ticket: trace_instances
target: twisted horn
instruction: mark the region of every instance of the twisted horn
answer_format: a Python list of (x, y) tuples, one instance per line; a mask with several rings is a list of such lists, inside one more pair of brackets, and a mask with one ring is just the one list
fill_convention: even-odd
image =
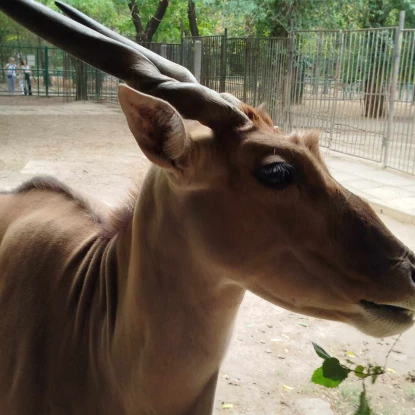
[[(107, 28), (75, 8), (60, 1), (55, 1), (56, 6), (67, 16), (76, 21), (114, 40), (116, 40), (129, 46), (140, 52), (150, 60), (159, 70), (163, 74), (181, 82), (187, 82), (198, 83), (196, 79), (188, 69), (164, 58), (157, 54), (121, 35)], [(232, 104), (238, 108), (242, 107), (242, 102), (231, 94), (227, 93), (220, 93), (220, 96), (226, 101)]]
[[(0, 0), (0, 10), (19, 23), (36, 34), (58, 47), (89, 64), (99, 69), (123, 80), (132, 87), (145, 93), (164, 99), (173, 105), (184, 117), (196, 120), (216, 130), (243, 125), (250, 121), (247, 116), (215, 92), (194, 82), (181, 82), (171, 77), (165, 75), (138, 49), (99, 33), (34, 1), (28, 0)], [(160, 56), (158, 63), (165, 70), (164, 62)]]
[(146, 57), (156, 66), (160, 73), (182, 82), (188, 82), (197, 83), (196, 79), (188, 69), (182, 66), (168, 60), (155, 53), (107, 28), (89, 17), (75, 8), (60, 1), (55, 1), (56, 6), (67, 16), (79, 23), (96, 31), (101, 34), (126, 45), (138, 51)]

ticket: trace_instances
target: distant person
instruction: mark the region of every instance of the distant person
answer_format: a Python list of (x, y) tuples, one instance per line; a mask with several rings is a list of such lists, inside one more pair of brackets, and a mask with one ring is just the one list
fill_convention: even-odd
[(8, 85), (8, 89), (9, 95), (14, 95), (16, 82), (16, 68), (15, 59), (12, 57), (10, 57), (9, 62), (5, 67), (7, 77)]
[(21, 67), (22, 75), (20, 81), (22, 91), (22, 95), (28, 95), (26, 94), (32, 95), (31, 78), (30, 80), (31, 71), (30, 67), (25, 59), (24, 58), (21, 62), (20, 69)]

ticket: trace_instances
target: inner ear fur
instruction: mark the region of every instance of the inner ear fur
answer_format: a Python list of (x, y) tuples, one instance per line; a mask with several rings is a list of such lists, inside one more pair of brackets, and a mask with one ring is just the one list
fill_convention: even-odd
[(155, 97), (141, 93), (125, 85), (120, 85), (119, 92), (119, 98), (120, 104), (125, 115), (130, 129), (141, 149), (148, 159), (161, 167), (171, 169), (179, 169), (185, 166), (186, 162), (186, 156), (191, 144), (191, 141), (188, 135), (182, 118), (178, 112), (167, 102)]

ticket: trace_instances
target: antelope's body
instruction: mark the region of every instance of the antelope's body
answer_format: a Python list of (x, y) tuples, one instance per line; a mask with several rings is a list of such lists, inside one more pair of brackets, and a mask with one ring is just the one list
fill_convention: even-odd
[[(0, 308), (2, 312), (0, 331), (1, 355), (10, 357), (2, 359), (3, 369), (0, 373), (1, 398), (0, 403), (1, 412), (9, 414), (22, 414), (77, 413), (74, 408), (80, 404), (92, 413), (100, 413), (99, 406), (93, 408), (86, 398), (87, 394), (108, 393), (108, 385), (104, 382), (92, 383), (98, 367), (105, 368), (100, 360), (104, 337), (108, 329), (117, 303), (116, 296), (110, 286), (117, 288), (116, 253), (112, 245), (98, 237), (99, 225), (93, 221), (83, 207), (65, 193), (59, 191), (59, 184), (51, 181), (49, 187), (45, 181), (43, 191), (36, 187), (36, 183), (28, 184), (24, 190), (0, 196)], [(97, 345), (96, 353), (91, 353)]]
[(211, 415), (218, 371), (229, 342), (234, 320), (246, 289), (271, 302), (298, 313), (345, 322), (370, 335), (382, 337), (402, 332), (413, 325), (415, 306), (415, 255), (388, 231), (367, 204), (335, 182), (320, 156), (316, 132), (282, 134), (262, 110), (256, 110), (225, 94), (218, 94), (199, 85), (190, 73), (109, 30), (62, 3), (58, 5), (77, 23), (29, 0), (0, 0), (0, 9), (41, 36), (87, 62), (126, 81), (119, 91), (120, 103), (137, 144), (153, 164), (143, 184), (122, 207), (111, 211), (96, 202), (90, 202), (52, 178), (37, 178), (0, 197), (0, 413), (10, 415)]
[[(84, 199), (50, 177), (34, 179), (12, 193), (0, 195), (0, 308), (2, 312), (0, 331), (1, 356), (15, 356), (2, 361), (0, 376), (0, 409), (7, 414), (181, 414), (210, 413), (217, 373), (229, 339), (232, 323), (244, 291), (233, 284), (206, 284), (204, 270), (189, 258), (192, 248), (184, 235), (176, 235), (177, 229), (168, 226), (172, 219), (170, 212), (161, 210), (166, 202), (171, 206), (172, 200), (159, 201), (152, 191), (157, 175), (155, 171), (145, 183), (141, 200), (134, 211), (128, 212), (117, 230), (107, 221), (116, 220), (98, 216)], [(134, 220), (142, 223), (140, 235), (131, 233)], [(184, 252), (177, 258), (175, 248), (179, 242)], [(203, 410), (196, 410), (203, 400)], [(158, 210), (159, 218), (151, 213)]]

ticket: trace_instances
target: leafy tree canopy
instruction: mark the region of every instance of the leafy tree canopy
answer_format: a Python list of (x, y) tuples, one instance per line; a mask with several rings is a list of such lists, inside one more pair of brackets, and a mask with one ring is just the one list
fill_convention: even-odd
[[(336, 29), (347, 29), (371, 27), (394, 26), (398, 23), (400, 10), (406, 10), (406, 28), (415, 27), (415, 2), (410, 0), (245, 0), (194, 0), (198, 30), (201, 36), (221, 34), (226, 26), (230, 36), (286, 36), (289, 29), (291, 19), (295, 19), (295, 29)], [(162, 0), (65, 0), (68, 4), (72, 5), (108, 27), (132, 39), (137, 36), (137, 26), (131, 11), (131, 4), (136, 8), (136, 17), (145, 28), (155, 15)], [(190, 35), (188, 16), (188, 0), (170, 0), (163, 16), (152, 38), (156, 42), (179, 42), (182, 31)], [(0, 12), (0, 42), (20, 43), (26, 45), (38, 44), (40, 40)], [(40, 2), (56, 10), (53, 0), (40, 0)]]

